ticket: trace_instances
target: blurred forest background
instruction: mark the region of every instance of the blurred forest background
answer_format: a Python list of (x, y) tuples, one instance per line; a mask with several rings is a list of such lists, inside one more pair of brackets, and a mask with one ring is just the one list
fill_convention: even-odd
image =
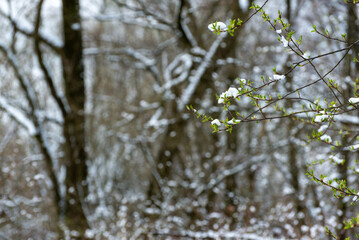
[[(224, 132), (213, 134), (210, 124), (201, 122), (184, 107), (188, 104), (217, 118), (226, 118), (215, 96), (232, 86), (238, 86), (235, 79), (242, 78), (261, 83), (261, 76), (273, 76), (272, 67), (278, 72), (286, 72), (292, 62), (299, 61), (298, 57), (287, 52), (278, 40), (278, 36), (258, 14), (236, 31), (233, 37), (226, 34), (215, 35), (207, 29), (209, 23), (237, 18), (246, 19), (255, 11), (248, 9), (253, 2), (260, 5), (266, 1), (235, 0), (49, 0), (0, 0), (0, 170), (0, 239), (234, 239), (331, 239), (324, 233), (326, 225), (342, 239), (354, 233), (343, 230), (343, 221), (355, 216), (358, 208), (350, 205), (352, 198), (334, 198), (330, 189), (311, 181), (305, 174), (310, 162), (323, 160), (323, 164), (315, 167), (323, 173), (345, 179), (359, 188), (357, 174), (349, 175), (349, 167), (355, 167), (355, 153), (343, 152), (345, 162), (335, 162), (326, 143), (320, 142), (307, 143), (307, 135), (321, 126), (287, 119), (238, 124), (231, 134)], [(263, 9), (275, 19), (279, 9), (298, 36), (303, 34), (303, 45), (312, 56), (336, 50), (346, 45), (337, 41), (331, 41), (311, 32), (313, 24), (338, 36), (346, 32), (353, 41), (358, 39), (358, 6), (339, 0), (269, 0)], [(293, 72), (273, 88), (276, 93), (286, 92), (310, 81), (315, 73), (309, 66)], [(358, 68), (349, 58), (331, 73), (330, 77), (337, 79), (350, 97), (351, 86), (358, 74)], [(317, 60), (319, 70), (329, 69), (339, 61), (342, 55), (336, 54)], [(309, 96), (330, 97), (327, 88), (316, 85), (301, 94)], [(359, 121), (354, 117), (337, 121), (348, 129), (358, 129)], [(240, 112), (251, 112), (250, 101), (240, 106)], [(296, 108), (292, 102), (288, 100), (286, 108)], [(358, 54), (357, 48), (349, 53)]]

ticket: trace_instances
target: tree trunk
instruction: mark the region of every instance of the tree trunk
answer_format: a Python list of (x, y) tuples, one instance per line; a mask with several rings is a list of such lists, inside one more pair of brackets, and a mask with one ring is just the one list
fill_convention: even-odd
[[(356, 6), (353, 4), (347, 4), (347, 24), (348, 42), (351, 43), (357, 40), (358, 32), (358, 25), (355, 23), (358, 21), (358, 17), (356, 14)], [(342, 197), (338, 201), (338, 209), (341, 214), (338, 214), (337, 219), (339, 227), (338, 228), (338, 240), (344, 240), (347, 236), (348, 230), (343, 229), (343, 223), (347, 218), (348, 212), (348, 208), (347, 203)], [(358, 58), (359, 48), (358, 46), (354, 46), (351, 54), (347, 56), (345, 67), (343, 71), (343, 76), (350, 76), (354, 79), (352, 79), (353, 83), (359, 69), (358, 63), (353, 63), (353, 57)], [(338, 165), (339, 179), (344, 179), (348, 184), (348, 168), (350, 159), (350, 155), (348, 151), (342, 151), (342, 156), (345, 161), (344, 163)], [(346, 91), (344, 91), (345, 97), (347, 99), (353, 96), (354, 94), (352, 90), (352, 82), (347, 85)], [(344, 136), (342, 140), (344, 146), (348, 144), (349, 136)], [(350, 129), (350, 126), (344, 125), (344, 129)]]
[(85, 117), (84, 113), (85, 101), (84, 72), (83, 57), (82, 52), (83, 48), (82, 44), (81, 21), (79, 11), (79, 0), (63, 0), (63, 21), (64, 43), (62, 58), (63, 75), (65, 84), (65, 93), (69, 108), (68, 113), (64, 120), (64, 130), (65, 144), (64, 142), (66, 175), (65, 181), (66, 189), (66, 195), (64, 201), (64, 205), (61, 213), (64, 218), (64, 222), (67, 228), (71, 231), (76, 231), (77, 239), (84, 239), (85, 230), (89, 227), (84, 210), (84, 198), (87, 194), (87, 167), (86, 162), (87, 158), (85, 150), (86, 141), (85, 138)]

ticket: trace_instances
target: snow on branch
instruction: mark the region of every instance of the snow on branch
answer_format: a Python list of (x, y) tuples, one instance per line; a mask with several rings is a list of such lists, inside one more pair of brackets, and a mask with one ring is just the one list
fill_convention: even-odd
[[(195, 194), (196, 196), (200, 196), (202, 194), (206, 191), (212, 189), (228, 177), (231, 176), (238, 174), (246, 170), (252, 166), (263, 162), (268, 160), (268, 153), (264, 153), (259, 155), (253, 156), (243, 156), (243, 159), (247, 159), (243, 163), (239, 164), (232, 168), (223, 171), (214, 178), (211, 179), (209, 183), (205, 186), (200, 187), (196, 189)], [(288, 140), (282, 140), (274, 144), (273, 144), (271, 149), (269, 150), (277, 149), (287, 145), (288, 144)]]
[(57, 184), (56, 175), (52, 166), (54, 157), (52, 155), (46, 136), (46, 132), (44, 131), (43, 120), (43, 115), (37, 101), (36, 94), (31, 83), (25, 74), (23, 73), (15, 55), (10, 49), (1, 43), (0, 44), (0, 52), (2, 52), (13, 69), (15, 74), (24, 93), (25, 93), (26, 99), (30, 107), (29, 113), (30, 111), (31, 120), (28, 119), (22, 114), (14, 108), (11, 108), (9, 104), (6, 104), (6, 101), (2, 101), (4, 108), (7, 107), (7, 111), (9, 111), (15, 119), (16, 119), (27, 128), (32, 136), (33, 134), (40, 145), (45, 157), (45, 161), (46, 161), (49, 167), (49, 171), (53, 184)]
[(42, 71), (46, 82), (49, 88), (52, 95), (59, 107), (63, 116), (64, 119), (66, 115), (66, 114), (70, 112), (71, 111), (69, 106), (65, 98), (60, 95), (57, 88), (55, 86), (52, 74), (51, 73), (50, 69), (47, 65), (43, 58), (43, 54), (40, 45), (41, 42), (39, 36), (40, 36), (39, 29), (40, 31), (41, 19), (41, 13), (42, 9), (43, 1), (39, 1), (37, 12), (34, 30), (34, 44), (35, 51), (37, 58), (38, 62)]
[(359, 150), (359, 144), (353, 144), (355, 145), (351, 145), (343, 148), (344, 151), (350, 151), (354, 152)]
[(177, 35), (183, 39), (186, 44), (190, 44), (193, 47), (198, 47), (198, 44), (190, 29), (187, 24), (191, 22), (190, 18), (188, 16), (188, 12), (189, 12), (185, 6), (186, 4), (186, 2), (182, 0), (179, 4), (179, 7), (177, 15), (177, 28), (178, 30)]
[(121, 14), (106, 15), (100, 14), (102, 15), (97, 15), (96, 14), (95, 19), (99, 21), (118, 21), (127, 25), (136, 25), (145, 28), (158, 30), (165, 31), (172, 31), (171, 27), (167, 25), (162, 23), (158, 23), (155, 19), (151, 18), (137, 18), (139, 17), (133, 18), (128, 18), (128, 17)]
[(180, 111), (184, 109), (185, 105), (187, 105), (190, 101), (190, 100), (194, 93), (200, 81), (200, 80), (207, 69), (212, 59), (218, 48), (223, 40), (227, 35), (227, 34), (222, 33), (224, 34), (220, 34), (218, 38), (214, 41), (199, 67), (194, 75), (189, 77), (189, 84), (186, 89), (185, 89), (179, 102), (178, 109)]
[(186, 54), (181, 54), (176, 57), (168, 66), (164, 71), (164, 75), (165, 83), (163, 87), (161, 87), (165, 90), (167, 90), (180, 83), (186, 80), (189, 74), (189, 72), (192, 66), (192, 59), (191, 55), (184, 53)]
[(190, 19), (186, 18), (180, 21), (181, 26), (185, 35), (186, 35), (186, 37), (189, 41), (193, 47), (198, 47), (198, 44), (190, 29), (187, 24), (190, 21), (188, 20)]
[(34, 90), (29, 80), (26, 76), (21, 70), (21, 68), (16, 58), (16, 57), (10, 49), (6, 46), (1, 43), (0, 44), (0, 51), (3, 52), (11, 66), (12, 66), (16, 75), (19, 80), (20, 84), (26, 95), (26, 97), (29, 103), (33, 113), (36, 114), (36, 113), (39, 109), (36, 98), (36, 95)]
[(156, 60), (153, 58), (148, 57), (141, 53), (141, 50), (134, 49), (129, 47), (124, 47), (126, 48), (112, 49), (91, 48), (84, 49), (84, 55), (93, 55), (104, 54), (117, 55), (121, 55), (121, 54), (129, 56), (140, 62), (144, 67), (146, 69), (150, 70), (150, 71), (154, 77), (156, 82), (159, 84), (160, 80), (160, 75), (157, 67), (156, 66)]
[(14, 133), (16, 129), (17, 124), (16, 123), (12, 123), (9, 128), (8, 128), (6, 133), (4, 137), (3, 136), (3, 140), (0, 143), (0, 154), (2, 153), (7, 145), (13, 137), (14, 135)]
[(346, 114), (338, 114), (340, 115), (335, 115), (335, 121), (338, 122), (346, 124), (355, 125), (359, 125), (359, 117), (357, 116), (350, 115)]
[(210, 189), (212, 189), (229, 176), (231, 176), (239, 173), (247, 169), (253, 165), (254, 164), (260, 163), (269, 158), (266, 154), (260, 154), (262, 155), (252, 157), (251, 159), (244, 162), (240, 164), (229, 170), (224, 170), (223, 173), (218, 176), (214, 179), (210, 180), (210, 181), (206, 187), (200, 187), (196, 189), (195, 194), (197, 196), (199, 196), (206, 191)]
[[(14, 29), (14, 31), (17, 31), (29, 37), (34, 37), (35, 35), (35, 30), (33, 25), (26, 21), (19, 18), (20, 19), (14, 19), (10, 16), (6, 14), (1, 10), (0, 11), (0, 15), (3, 16), (9, 20), (12, 25)], [(38, 34), (40, 41), (45, 44), (53, 50), (58, 53), (59, 53), (61, 49), (63, 46), (63, 42), (59, 39), (49, 34), (42, 30), (40, 30)]]
[(36, 128), (31, 120), (28, 118), (26, 116), (22, 111), (9, 104), (6, 99), (0, 96), (0, 109), (4, 110), (6, 113), (10, 115), (10, 117), (20, 124), (22, 126), (26, 128), (31, 136), (35, 135), (36, 133)]
[(173, 124), (175, 121), (175, 119), (168, 119), (164, 118), (160, 119), (161, 116), (164, 110), (161, 106), (160, 108), (158, 108), (156, 112), (153, 114), (151, 118), (145, 125), (146, 129), (148, 127), (152, 127), (156, 129), (160, 129), (166, 127), (170, 124)]
[(142, 1), (137, 1), (137, 4), (141, 6), (139, 8), (135, 5), (129, 5), (128, 3), (124, 3), (120, 1), (116, 0), (113, 1), (121, 8), (126, 8), (138, 14), (140, 14), (144, 16), (150, 23), (150, 24), (154, 24), (159, 23), (167, 26), (171, 26), (173, 24), (165, 18), (164, 19), (163, 14), (159, 14), (157, 10), (151, 10), (149, 5)]

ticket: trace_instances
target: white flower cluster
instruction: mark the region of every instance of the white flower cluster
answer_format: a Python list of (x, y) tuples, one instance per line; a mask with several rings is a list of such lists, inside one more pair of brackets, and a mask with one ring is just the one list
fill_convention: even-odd
[(230, 120), (227, 122), (227, 124), (234, 125), (241, 122), (241, 120), (237, 120), (234, 118)]
[[(227, 124), (231, 125), (235, 125), (241, 122), (241, 120), (238, 120), (234, 118), (232, 119), (228, 121), (227, 120)], [(220, 120), (216, 119), (213, 119), (215, 120), (211, 121), (211, 125), (217, 125), (219, 128), (221, 125), (221, 124)]]
[(277, 81), (282, 80), (286, 77), (283, 75), (274, 74), (273, 77), (273, 79)]
[(350, 103), (354, 104), (359, 103), (359, 98), (350, 98), (349, 101)]
[[(221, 93), (219, 97), (218, 102), (220, 104), (224, 103), (224, 100), (227, 98), (236, 98), (240, 96), (240, 94), (241, 88), (237, 88), (231, 87), (226, 91)], [(241, 122), (241, 121), (234, 118), (231, 118), (233, 119), (227, 121), (226, 124), (231, 125), (235, 125)], [(211, 125), (215, 125), (219, 127), (221, 126), (221, 121), (218, 119), (213, 119), (215, 120), (211, 121)], [(241, 84), (245, 84), (247, 83), (246, 79), (241, 79), (237, 78), (238, 83)]]
[(333, 155), (328, 157), (330, 158), (329, 159), (333, 161), (338, 164), (343, 164), (345, 160), (338, 157), (339, 156)]
[(354, 152), (359, 150), (359, 144), (353, 144), (355, 145), (351, 145), (343, 148), (343, 150), (348, 151), (353, 151)]
[(328, 129), (329, 125), (322, 125), (318, 130), (318, 132), (323, 133)]
[(289, 43), (283, 35), (281, 38), (281, 40), (280, 40), (284, 47), (288, 47)]
[(211, 123), (211, 125), (215, 125), (220, 126), (221, 124), (221, 123), (218, 119), (214, 119)]
[(322, 111), (321, 110), (320, 114), (316, 115), (314, 121), (314, 122), (318, 123), (323, 122), (327, 120), (328, 120), (329, 116), (324, 113), (326, 112)]
[(238, 88), (230, 87), (228, 90), (222, 93), (221, 94), (219, 97), (218, 102), (219, 104), (223, 103), (225, 98), (227, 98), (231, 97), (236, 98), (240, 95), (239, 92), (241, 89), (242, 88)]
[(215, 22), (217, 23), (212, 23), (208, 25), (208, 29), (213, 32), (214, 31), (218, 30), (217, 29), (225, 31), (228, 29), (226, 24), (222, 22)]
[(356, 194), (353, 198), (352, 201), (354, 202), (358, 201), (359, 196), (359, 192), (357, 193)]
[(237, 80), (240, 84), (244, 83), (242, 84), (246, 84), (247, 80), (246, 82), (246, 79), (241, 79), (237, 78)]
[(320, 140), (324, 141), (328, 143), (331, 143), (332, 141), (332, 140), (331, 136), (330, 136), (326, 134), (325, 134), (321, 136), (320, 139)]
[(309, 52), (305, 52), (302, 56), (303, 58), (308, 59), (310, 58), (310, 53)]

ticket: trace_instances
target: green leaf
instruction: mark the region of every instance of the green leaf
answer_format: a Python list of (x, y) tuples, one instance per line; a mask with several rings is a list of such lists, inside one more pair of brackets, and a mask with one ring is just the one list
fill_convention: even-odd
[(313, 27), (313, 30), (310, 32), (317, 32), (316, 25), (311, 26)]
[(329, 32), (326, 28), (325, 30), (326, 34), (329, 38), (330, 34), (329, 36)]

